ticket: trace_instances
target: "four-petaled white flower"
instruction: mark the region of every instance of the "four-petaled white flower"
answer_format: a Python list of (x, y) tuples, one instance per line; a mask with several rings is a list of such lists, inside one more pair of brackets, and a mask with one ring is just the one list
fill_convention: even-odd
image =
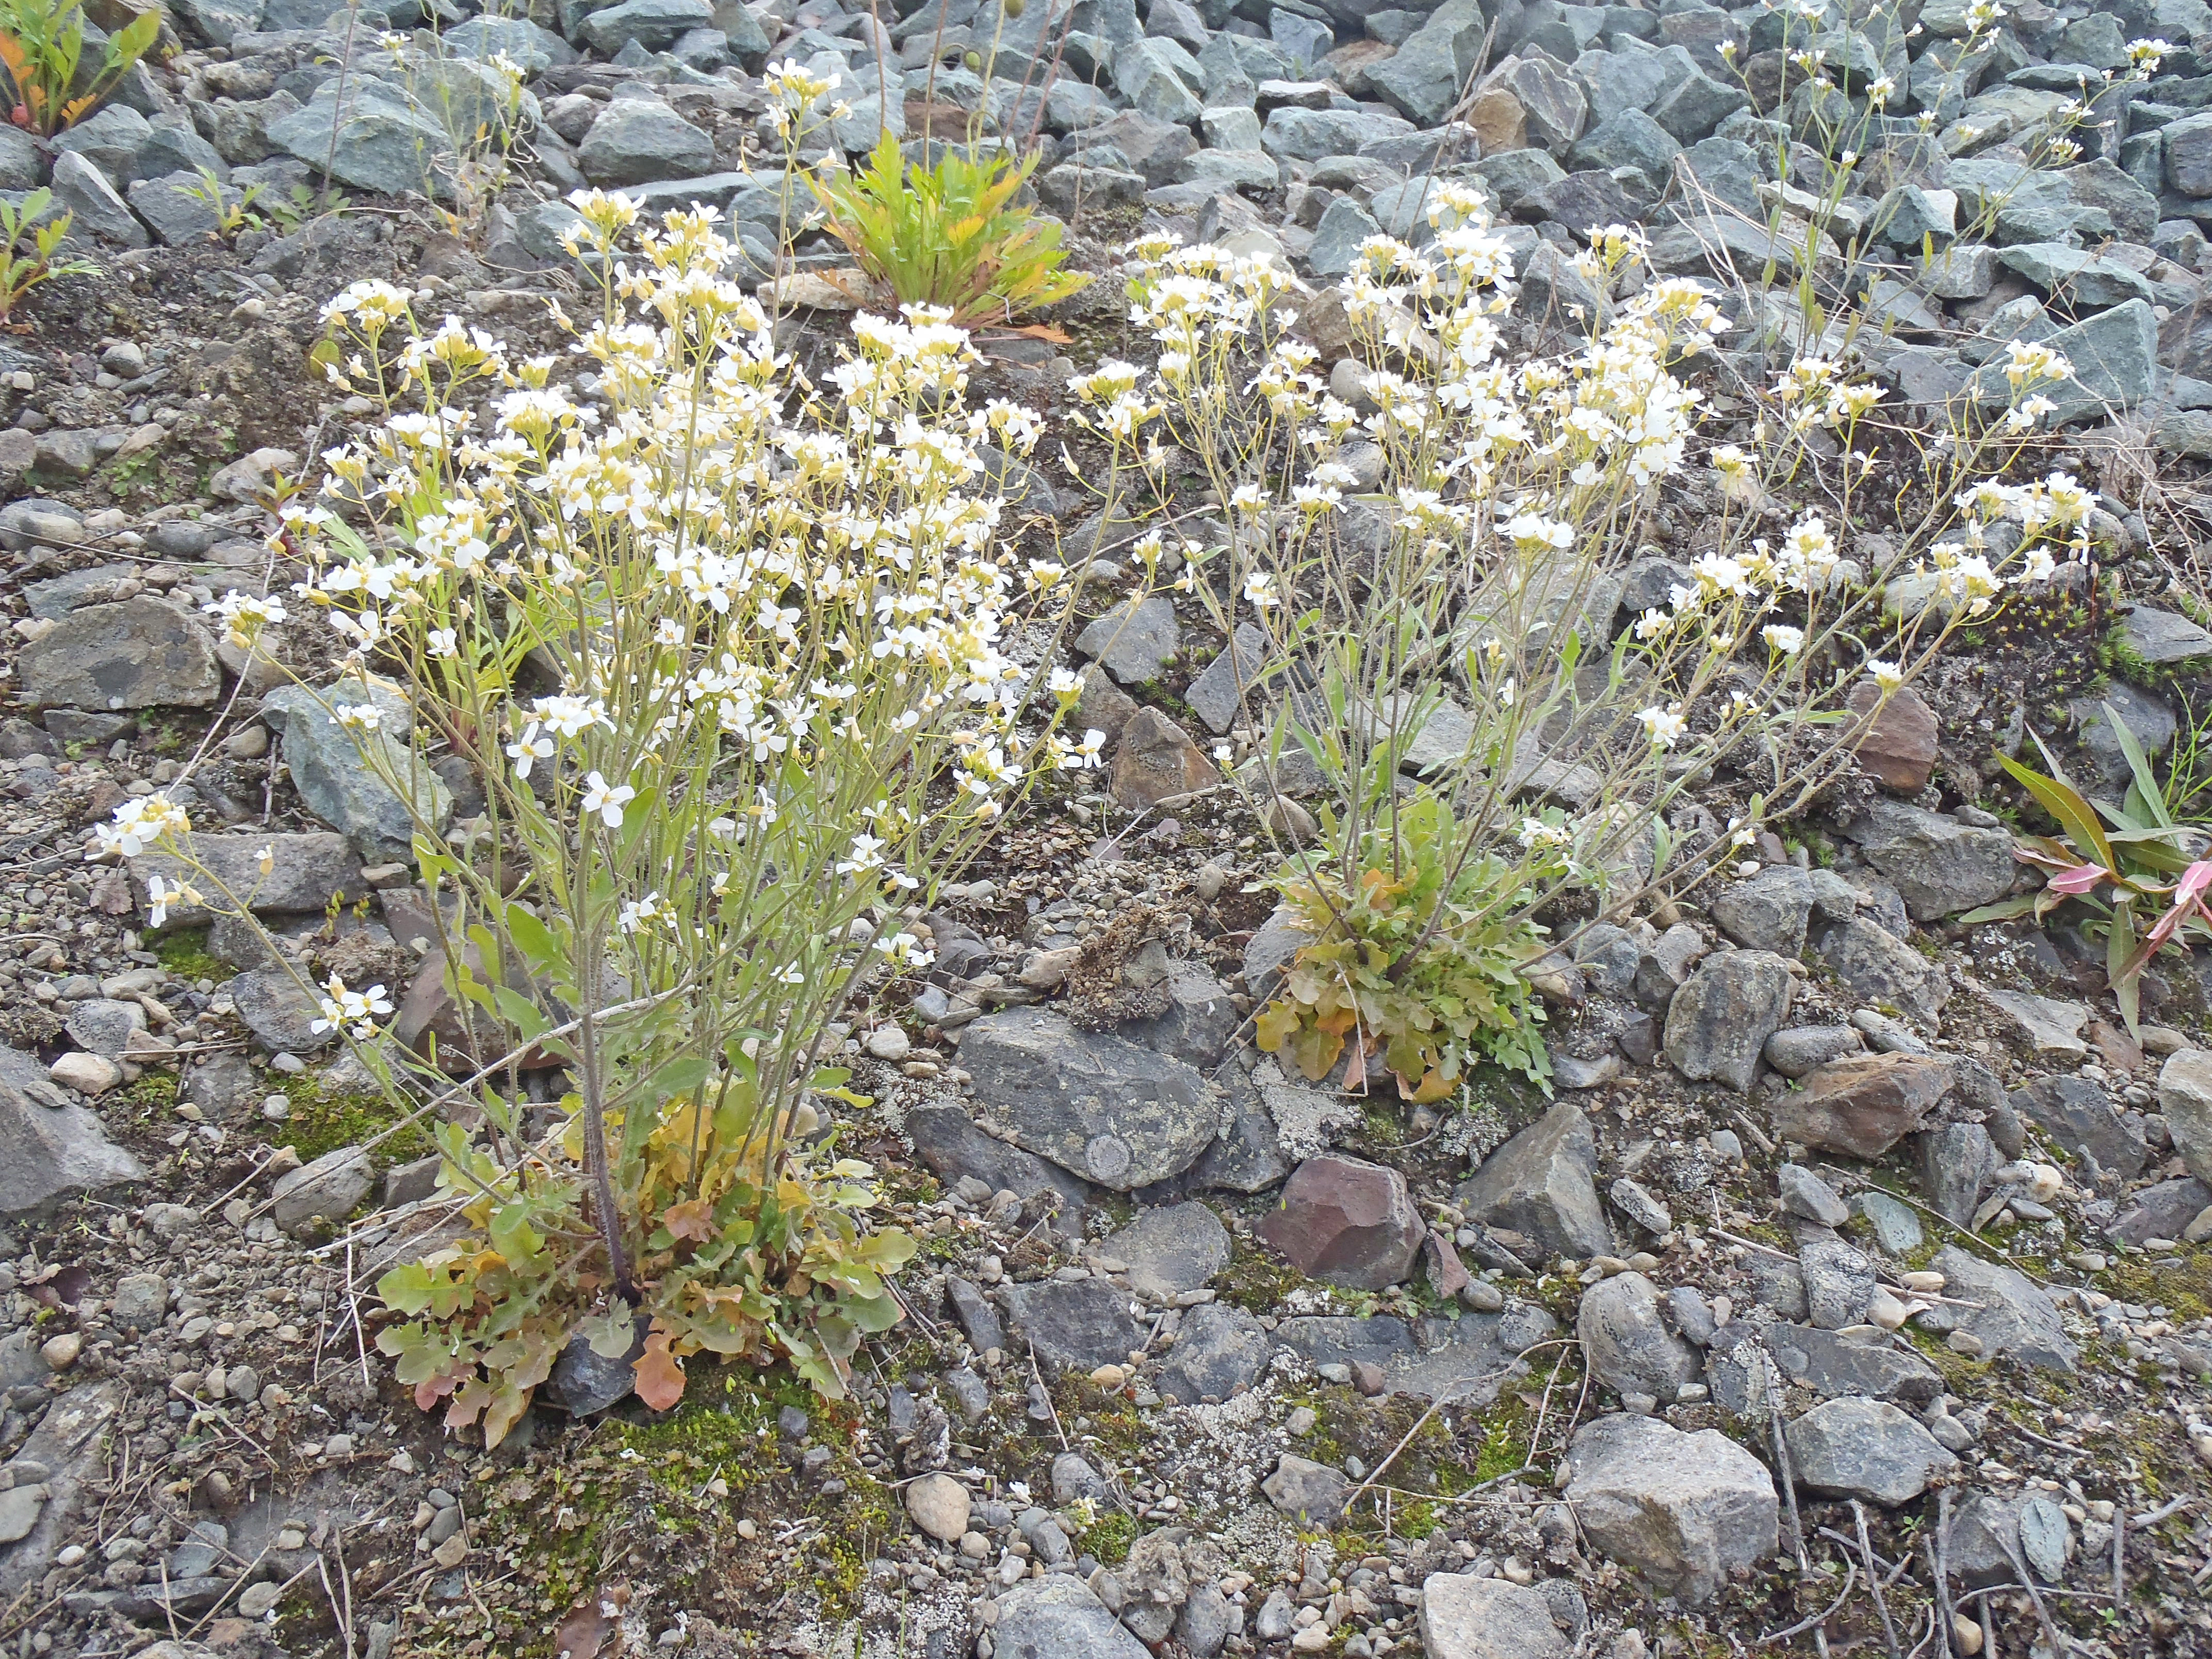
[(1771, 649), (1783, 655), (1795, 655), (1802, 647), (1805, 636), (1802, 629), (1782, 624), (1770, 624), (1761, 629), (1762, 638)]
[(1893, 693), (1905, 684), (1905, 675), (1899, 664), (1878, 659), (1869, 659), (1864, 665), (1866, 671), (1884, 694)]
[(158, 929), (165, 924), (170, 907), (179, 905), (198, 905), (203, 902), (199, 894), (189, 883), (172, 886), (157, 874), (148, 878), (150, 927)]
[(1686, 730), (1686, 718), (1678, 708), (1668, 708), (1654, 705), (1639, 711), (1638, 717), (1655, 747), (1671, 750)]
[(375, 1017), (393, 1012), (393, 1006), (386, 995), (386, 988), (380, 982), (358, 992), (348, 989), (339, 975), (333, 974), (324, 988), (327, 994), (318, 1000), (322, 1017), (310, 1023), (310, 1030), (315, 1034), (343, 1029), (357, 1041), (366, 1041), (376, 1034)]
[(635, 789), (625, 785), (610, 786), (598, 770), (587, 774), (586, 791), (581, 802), (581, 811), (586, 817), (597, 814), (609, 829), (619, 828), (623, 821), (623, 805), (635, 797)]

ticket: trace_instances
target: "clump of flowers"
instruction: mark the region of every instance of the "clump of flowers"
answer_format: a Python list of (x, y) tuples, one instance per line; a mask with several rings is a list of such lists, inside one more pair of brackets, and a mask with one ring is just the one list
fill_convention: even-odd
[[(1316, 1077), (1355, 1049), (1351, 1078), (1395, 1072), (1403, 1090), (1430, 1099), (1481, 1054), (1543, 1077), (1534, 1004), (1469, 988), (1541, 951), (1535, 913), (1569, 886), (1594, 887), (1608, 909), (1669, 874), (1692, 878), (1768, 814), (1800, 806), (1849, 759), (1838, 741), (1844, 696), (1863, 678), (1886, 700), (1927, 660), (1946, 630), (1994, 605), (2010, 585), (2048, 575), (2087, 503), (2068, 478), (2022, 486), (1984, 484), (2017, 451), (2011, 422), (1931, 451), (1929, 475), (1955, 491), (1881, 568), (1838, 540), (1871, 483), (1860, 434), (1880, 412), (1880, 392), (1827, 358), (1802, 357), (1778, 375), (1748, 443), (1706, 444), (1696, 368), (1729, 328), (1711, 295), (1692, 281), (1650, 279), (1639, 232), (1605, 227), (1578, 263), (1605, 302), (1583, 342), (1560, 355), (1509, 359), (1499, 319), (1515, 296), (1511, 254), (1471, 191), (1435, 189), (1425, 246), (1374, 238), (1343, 285), (1360, 398), (1346, 402), (1292, 325), (1304, 302), (1288, 275), (1265, 261), (1152, 238), (1128, 247), (1130, 317), (1160, 348), (1153, 371), (1110, 361), (1070, 386), (1111, 459), (1091, 482), (1110, 512), (1127, 511), (1152, 449), (1171, 442), (1206, 471), (1226, 521), (1188, 551), (1178, 582), (1226, 635), (1256, 627), (1270, 659), (1243, 712), (1243, 766), (1226, 757), (1266, 821), (1285, 754), (1304, 750), (1326, 781), (1321, 846), (1291, 855), (1280, 878), (1316, 935), (1261, 1030)], [(1713, 508), (1661, 603), (1616, 619), (1623, 564), (1650, 539), (1660, 485), (1705, 482)], [(1739, 833), (1683, 848), (1669, 819), (1688, 781), (1756, 754)], [(1814, 441), (1842, 446), (1836, 507), (1765, 535), (1759, 508), (1803, 467)], [(2069, 369), (2056, 353), (2022, 349), (2011, 365), (2012, 410)], [(1886, 603), (1893, 580), (1923, 576), (1938, 602), (1909, 611)], [(1543, 834), (1527, 833), (1536, 799), (1569, 809)], [(2009, 539), (1987, 533), (1999, 514), (2022, 527)], [(1455, 805), (1431, 822), (1428, 788)]]
[[(870, 1228), (871, 1170), (836, 1152), (836, 1121), (859, 1100), (830, 1059), (829, 1026), (861, 987), (927, 959), (901, 915), (953, 875), (1003, 812), (1045, 771), (1097, 765), (1098, 744), (1054, 729), (1073, 696), (1044, 678), (1068, 588), (1018, 556), (990, 454), (1026, 456), (1043, 428), (1031, 410), (967, 398), (974, 349), (940, 312), (859, 319), (842, 358), (817, 385), (778, 349), (769, 314), (722, 273), (733, 251), (711, 209), (672, 213), (649, 227), (620, 196), (574, 198), (604, 289), (597, 314), (573, 323), (570, 356), (517, 359), (482, 331), (416, 317), (409, 295), (374, 282), (349, 286), (325, 311), (345, 380), (382, 402), (385, 418), (361, 441), (330, 453), (325, 503), (290, 515), (283, 532), (313, 565), (288, 603), (325, 613), (352, 647), (347, 683), (396, 681), (414, 728), (404, 744), (364, 702), (331, 708), (374, 767), (420, 767), (434, 747), (468, 758), (487, 786), (486, 818), (453, 831), (420, 822), (415, 844), (427, 881), (459, 907), (441, 957), (479, 1039), (471, 1053), (396, 1056), (404, 1065), (460, 1074), (493, 1125), (489, 1149), (447, 1127), (442, 1184), (469, 1231), (380, 1285), (397, 1319), (379, 1339), (422, 1403), (499, 1439), (572, 1340), (635, 1360), (641, 1397), (668, 1407), (697, 1353), (783, 1361), (832, 1395), (860, 1337), (900, 1317), (887, 1280), (915, 1248), (896, 1228)], [(562, 1127), (531, 1141), (494, 1082), (525, 1057), (565, 1068)], [(319, 988), (323, 1025), (362, 1040), (392, 1009), (384, 986)], [(148, 844), (167, 821), (153, 797), (112, 832), (119, 851)]]

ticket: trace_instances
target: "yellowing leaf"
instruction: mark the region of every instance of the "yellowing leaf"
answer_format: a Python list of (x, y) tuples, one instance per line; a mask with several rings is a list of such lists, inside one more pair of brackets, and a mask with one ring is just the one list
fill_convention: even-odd
[(656, 1328), (647, 1338), (645, 1351), (634, 1364), (636, 1392), (640, 1400), (653, 1410), (664, 1411), (672, 1408), (684, 1394), (686, 1379), (680, 1360), (671, 1350), (670, 1334)]

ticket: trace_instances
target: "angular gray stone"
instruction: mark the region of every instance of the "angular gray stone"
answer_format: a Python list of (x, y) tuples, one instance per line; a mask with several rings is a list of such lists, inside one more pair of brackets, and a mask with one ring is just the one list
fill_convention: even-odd
[(592, 12), (583, 23), (582, 33), (589, 46), (610, 58), (633, 40), (647, 52), (659, 52), (670, 46), (688, 32), (709, 23), (714, 14), (709, 0), (623, 0), (622, 3)]
[(1266, 667), (1269, 649), (1268, 635), (1250, 623), (1239, 623), (1231, 642), (1187, 687), (1183, 698), (1211, 731), (1218, 735), (1225, 733), (1233, 726), (1243, 696), (1259, 681)]
[[(283, 686), (263, 698), (262, 718), (280, 733), (282, 762), (308, 811), (347, 837), (366, 861), (413, 863), (412, 840), (419, 822), (433, 832), (441, 829), (453, 811), (453, 793), (442, 779), (415, 759), (407, 742), (413, 711), (396, 689), (381, 684), (344, 679), (315, 691), (295, 685)], [(380, 724), (374, 730), (352, 731), (340, 725), (331, 711), (341, 706), (371, 705), (380, 709)], [(386, 776), (398, 779), (408, 793), (403, 796)]]
[(1833, 1188), (1811, 1170), (1800, 1164), (1786, 1163), (1780, 1165), (1777, 1172), (1781, 1204), (1784, 1212), (1831, 1228), (1843, 1226), (1850, 1218), (1849, 1207)]
[(1569, 150), (1568, 165), (1576, 170), (1592, 169), (1608, 172), (1623, 167), (1633, 168), (1659, 187), (1670, 177), (1673, 160), (1681, 153), (1681, 144), (1644, 111), (1634, 108), (1621, 111), (1584, 132)]
[(2034, 1079), (2009, 1096), (2013, 1110), (2040, 1127), (2060, 1149), (2070, 1152), (2087, 1152), (2102, 1167), (2130, 1177), (2141, 1173), (2149, 1156), (2140, 1117), (2118, 1110), (2100, 1086), (2079, 1077), (2052, 1075)]
[(165, 118), (150, 125), (145, 140), (137, 151), (133, 167), (137, 178), (152, 179), (180, 173), (196, 179), (204, 169), (222, 183), (229, 183), (230, 169), (225, 158), (196, 131), (175, 119)]
[(1168, 1006), (1160, 1013), (1146, 1019), (1123, 1022), (1119, 1031), (1127, 1040), (1208, 1071), (1218, 1064), (1241, 1020), (1228, 991), (1207, 968), (1194, 962), (1176, 962), (1171, 967), (1164, 986)]
[(46, 1213), (58, 1200), (143, 1178), (145, 1172), (135, 1156), (110, 1142), (99, 1116), (47, 1079), (46, 1066), (34, 1057), (9, 1048), (0, 1048), (0, 1221)]
[(1206, 1286), (1227, 1264), (1231, 1254), (1228, 1233), (1213, 1211), (1203, 1204), (1194, 1201), (1143, 1212), (1134, 1222), (1099, 1243), (1098, 1255), (1126, 1264), (1128, 1285), (1140, 1295), (1165, 1298)]
[(1649, 112), (1655, 122), (1680, 143), (1692, 146), (1711, 137), (1723, 123), (1749, 106), (1749, 98), (1741, 88), (1713, 78), (1700, 71), (1681, 76), (1650, 107)]
[(1777, 1322), (1765, 1327), (1764, 1341), (1783, 1377), (1810, 1388), (1825, 1398), (1862, 1396), (1921, 1407), (1943, 1393), (1942, 1374), (1909, 1346), (1872, 1327), (1832, 1329)]
[(1771, 951), (1745, 950), (1711, 955), (1679, 989), (1668, 1006), (1663, 1043), (1668, 1059), (1685, 1077), (1693, 1080), (1716, 1079), (1741, 1092), (1750, 1089), (1765, 1041), (1786, 1019), (1795, 985), (1786, 961)]
[(2042, 997), (2031, 993), (1984, 988), (1982, 998), (2026, 1039), (2031, 1050), (2040, 1059), (2079, 1060), (2087, 1054), (2088, 1045), (2080, 1034), (2093, 1015), (2086, 1003)]
[(1694, 1348), (1671, 1330), (1662, 1315), (1658, 1291), (1642, 1273), (1632, 1272), (1614, 1275), (1584, 1291), (1577, 1314), (1577, 1334), (1593, 1377), (1619, 1395), (1646, 1394), (1664, 1403), (1673, 1403), (1681, 1385), (1699, 1380), (1703, 1369)]
[(1792, 957), (1802, 953), (1815, 895), (1812, 875), (1790, 865), (1776, 865), (1762, 869), (1758, 875), (1725, 888), (1711, 907), (1713, 920), (1737, 945)]
[(55, 155), (66, 153), (80, 155), (118, 185), (126, 185), (133, 177), (136, 162), (153, 129), (139, 111), (120, 103), (111, 103), (54, 136), (51, 144)]
[(1874, 802), (1844, 829), (1875, 869), (1897, 886), (1914, 921), (1931, 921), (1994, 901), (2008, 891), (2019, 867), (2012, 855), (2011, 838), (2004, 830), (1978, 829), (1949, 817), (1887, 799)]
[(2212, 1185), (2212, 1051), (2195, 1048), (2181, 1049), (2168, 1058), (2161, 1068), (2158, 1080), (2158, 1101), (2175, 1147), (2193, 1176), (2201, 1182)]
[(1255, 1316), (1231, 1304), (1216, 1302), (1196, 1306), (1185, 1313), (1174, 1345), (1160, 1372), (1158, 1389), (1167, 1399), (1190, 1405), (1209, 1396), (1223, 1401), (1255, 1382), (1267, 1368), (1274, 1345)]
[(2147, 662), (2160, 667), (2212, 657), (2212, 633), (2181, 613), (2137, 605), (2123, 620), (2123, 635), (2130, 651)]
[(301, 983), (289, 969), (281, 966), (248, 970), (231, 981), (226, 988), (240, 1019), (255, 1036), (274, 1053), (313, 1054), (339, 1041), (339, 1034), (330, 1027), (316, 1031), (313, 1024), (323, 1018), (318, 997)]
[(1801, 1486), (1831, 1498), (1858, 1498), (1894, 1507), (1917, 1498), (1932, 1481), (1956, 1472), (1960, 1463), (1918, 1422), (1894, 1406), (1881, 1401), (1848, 1397), (1826, 1401), (1786, 1425), (1784, 1432), (1794, 1472)]
[(1854, 996), (1878, 1006), (1887, 1005), (1923, 1027), (1934, 1030), (1953, 988), (1942, 967), (1867, 918), (1856, 916), (1843, 924), (1826, 928), (1818, 936), (1816, 949), (1824, 963)]
[(1899, 1258), (1906, 1257), (1921, 1248), (1925, 1235), (1916, 1213), (1909, 1205), (1881, 1191), (1870, 1190), (1855, 1199), (1861, 1213), (1873, 1232), (1876, 1247), (1887, 1255)]
[(204, 706), (214, 702), (221, 691), (222, 676), (210, 635), (198, 619), (162, 599), (144, 593), (117, 603), (81, 607), (21, 650), (17, 669), (25, 697), (33, 703), (100, 710), (122, 710), (171, 705)]
[[(150, 879), (159, 875), (172, 887), (188, 878), (193, 865), (208, 871), (230, 896), (257, 915), (322, 912), (333, 902), (349, 905), (368, 896), (361, 860), (343, 835), (307, 831), (241, 835), (195, 834), (185, 837), (185, 856), (155, 851), (129, 860), (131, 883), (142, 896)], [(210, 912), (200, 907), (175, 902), (168, 908), (167, 927), (195, 927), (209, 919)], [(204, 895), (228, 908), (204, 877), (200, 878)], [(260, 870), (260, 852), (265, 848), (273, 854), (267, 875)]]
[(145, 1011), (137, 1003), (94, 996), (70, 1005), (65, 1029), (80, 1048), (112, 1059), (123, 1056), (132, 1036), (148, 1029)]
[(289, 1234), (303, 1233), (319, 1222), (333, 1224), (342, 1222), (366, 1199), (374, 1185), (374, 1166), (369, 1152), (362, 1146), (339, 1147), (280, 1177), (271, 1191), (271, 1214), (279, 1228)]
[(0, 125), (0, 190), (29, 191), (47, 181), (46, 155), (26, 131), (11, 125)]
[(1214, 1138), (1219, 1109), (1203, 1077), (1193, 1067), (1113, 1036), (1080, 1031), (1060, 1014), (1028, 1006), (986, 1016), (967, 1026), (961, 1053), (978, 1098), (1007, 1124), (1016, 1143), (1103, 1186), (1125, 1192), (1181, 1173), (1193, 1164)]
[[(2156, 356), (2158, 319), (2148, 301), (2135, 297), (2049, 336), (2044, 343), (2064, 356), (2074, 372), (2069, 380), (2040, 385), (2037, 390), (2057, 405), (2045, 420), (2053, 428), (2081, 418), (2136, 407), (2149, 397), (2158, 369)], [(1977, 400), (1985, 407), (2008, 405), (2014, 397), (2000, 363), (1979, 369), (1972, 384)]]
[(1340, 197), (1328, 205), (1315, 231), (1314, 240), (1308, 255), (1308, 263), (1315, 276), (1323, 277), (1343, 276), (1358, 263), (1362, 246), (1369, 240), (1382, 234), (1382, 228), (1372, 216), (1349, 197)]
[(82, 233), (113, 246), (143, 248), (151, 242), (149, 233), (106, 176), (84, 156), (64, 153), (55, 157), (51, 180), (56, 206), (72, 214), (72, 234)]
[(2062, 296), (2078, 312), (2102, 309), (2133, 299), (2150, 300), (2155, 292), (2150, 281), (2124, 264), (2057, 242), (2041, 241), (2012, 245), (1997, 252), (1997, 262), (2050, 296)]
[(1930, 1208), (1955, 1226), (1969, 1227), (1984, 1189), (2000, 1161), (1988, 1130), (1979, 1123), (1956, 1122), (1942, 1125), (1921, 1137), (1920, 1160), (1922, 1191)]
[(319, 169), (328, 163), (332, 177), (349, 187), (393, 196), (416, 190), (443, 195), (450, 189), (453, 141), (441, 125), (416, 107), (404, 90), (369, 76), (355, 76), (328, 79), (317, 87), (307, 106), (269, 124), (267, 138), (276, 149)]
[(1086, 1184), (1056, 1164), (985, 1133), (957, 1106), (921, 1106), (908, 1113), (905, 1127), (923, 1163), (948, 1186), (963, 1176), (972, 1176), (996, 1191), (1011, 1191), (1025, 1201), (1046, 1194), (1066, 1217), (1079, 1218), (1093, 1196)]
[(1053, 1573), (1020, 1582), (996, 1599), (997, 1620), (991, 1628), (994, 1655), (1008, 1659), (1149, 1659), (1148, 1650), (1111, 1613), (1082, 1579), (1071, 1573)]
[(1803, 1239), (1799, 1254), (1800, 1273), (1804, 1286), (1808, 1321), (1820, 1329), (1840, 1329), (1863, 1322), (1877, 1283), (1871, 1261), (1854, 1246), (1820, 1228), (1800, 1228)]
[(2130, 763), (2114, 731), (2115, 722), (2126, 728), (2148, 758), (2156, 763), (2174, 738), (2179, 726), (2171, 703), (2159, 694), (2145, 691), (2118, 678), (2110, 682), (2100, 696), (2070, 699), (2067, 707), (2076, 722), (2078, 739), (2098, 780), (2116, 794), (2123, 793), (2133, 776)]
[(1712, 1600), (1735, 1569), (1753, 1565), (1775, 1552), (1778, 1535), (1778, 1500), (1766, 1468), (1717, 1429), (1686, 1434), (1656, 1419), (1625, 1415), (1601, 1416), (1576, 1432), (1567, 1452), (1565, 1496), (1589, 1541), (1614, 1562), (1641, 1575), (1656, 1589), (1697, 1604)]
[[(1957, 1300), (1940, 1304), (1918, 1316), (1920, 1325), (1929, 1330), (1963, 1329), (1980, 1340), (1986, 1355), (2070, 1374), (2079, 1356), (2077, 1347), (2065, 1334), (2056, 1308), (2048, 1295), (2017, 1270), (1981, 1260), (1954, 1246), (1948, 1246), (1928, 1265), (1946, 1276), (1945, 1296)], [(1979, 1303), (1979, 1308), (1960, 1306), (1957, 1303)]]
[(1086, 1374), (1106, 1364), (1127, 1364), (1130, 1352), (1142, 1345), (1143, 1333), (1130, 1313), (1127, 1293), (1103, 1280), (1091, 1279), (1071, 1282), (1044, 1280), (1005, 1286), (999, 1294), (1016, 1337), (1033, 1346), (1041, 1364)]
[[(686, 179), (711, 172), (715, 159), (713, 139), (665, 104), (653, 99), (625, 98), (611, 102), (590, 128), (578, 149), (578, 161), (587, 179), (596, 185), (617, 186), (655, 180)], [(659, 3), (659, 0), (639, 0), (639, 3)]]
[(1583, 1259), (1612, 1250), (1613, 1241), (1594, 1184), (1597, 1160), (1595, 1135), (1584, 1114), (1571, 1103), (1561, 1103), (1491, 1154), (1472, 1178), (1459, 1188), (1455, 1200), (1464, 1212), (1484, 1224), (1515, 1231), (1533, 1241), (1544, 1255)]
[[(220, 216), (216, 203), (207, 199), (208, 186), (197, 174), (186, 173), (140, 179), (129, 185), (127, 195), (132, 211), (153, 229), (159, 241), (168, 246), (192, 246), (207, 243), (219, 228)], [(218, 185), (213, 192), (220, 200), (235, 203), (240, 192)]]
[(1074, 639), (1074, 650), (1103, 664), (1116, 681), (1125, 685), (1139, 685), (1157, 679), (1164, 665), (1180, 649), (1181, 632), (1171, 600), (1155, 595), (1136, 601), (1124, 601), (1088, 624)]
[(1553, 1623), (1550, 1602), (1535, 1590), (1498, 1577), (1477, 1577), (1472, 1574), (1437, 1572), (1428, 1576), (1421, 1584), (1420, 1635), (1426, 1659), (1569, 1659), (1573, 1647)]
[(1305, 109), (1285, 106), (1272, 110), (1263, 128), (1262, 149), (1277, 159), (1317, 161), (1326, 156), (1357, 154), (1364, 143), (1410, 135), (1415, 130), (1411, 123), (1397, 117), (1346, 111)]

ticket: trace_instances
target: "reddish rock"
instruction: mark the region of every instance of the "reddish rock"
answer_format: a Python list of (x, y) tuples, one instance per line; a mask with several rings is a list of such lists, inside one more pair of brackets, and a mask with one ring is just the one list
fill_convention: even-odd
[(1876, 710), (1881, 692), (1871, 680), (1855, 684), (1847, 698), (1847, 708), (1860, 718), (1850, 739), (1861, 767), (1888, 789), (1906, 795), (1916, 794), (1927, 787), (1939, 753), (1937, 721), (1932, 710), (1912, 686), (1903, 686)]
[(1110, 769), (1110, 793), (1116, 804), (1130, 807), (1151, 807), (1168, 799), (1212, 787), (1221, 780), (1218, 768), (1182, 729), (1155, 709), (1139, 708), (1123, 726)]
[(1304, 1162), (1285, 1183), (1279, 1206), (1259, 1223), (1258, 1234), (1306, 1275), (1350, 1288), (1380, 1290), (1405, 1280), (1413, 1270), (1425, 1231), (1411, 1201), (1404, 1178), (1395, 1170), (1347, 1157), (1328, 1155)]
[(1773, 1126), (1779, 1135), (1813, 1148), (1869, 1159), (1885, 1154), (1903, 1135), (1918, 1130), (1954, 1085), (1954, 1070), (1947, 1060), (1899, 1053), (1848, 1056), (1819, 1067), (1804, 1076), (1802, 1088), (1779, 1097), (1773, 1109)]

